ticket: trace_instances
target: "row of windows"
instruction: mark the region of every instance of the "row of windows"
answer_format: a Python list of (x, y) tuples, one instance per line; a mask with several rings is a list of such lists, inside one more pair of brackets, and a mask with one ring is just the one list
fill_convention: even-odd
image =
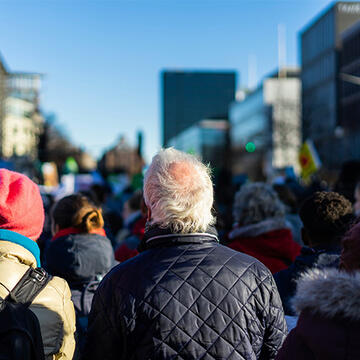
[(334, 48), (335, 44), (335, 14), (333, 10), (331, 10), (309, 30), (303, 34), (302, 39), (302, 64), (307, 65), (305, 64), (311, 61), (318, 56), (323, 52), (330, 48)]
[(314, 63), (309, 66), (305, 66), (302, 71), (302, 85), (304, 90), (311, 88), (316, 85), (327, 80), (335, 75), (336, 71), (336, 55), (334, 51), (320, 58)]

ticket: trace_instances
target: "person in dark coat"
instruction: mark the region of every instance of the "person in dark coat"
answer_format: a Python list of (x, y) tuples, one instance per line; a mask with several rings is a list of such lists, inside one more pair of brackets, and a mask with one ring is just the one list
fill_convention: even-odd
[(208, 168), (191, 155), (170, 148), (160, 151), (153, 159), (144, 179), (144, 197), (148, 210), (148, 220), (139, 255), (117, 266), (104, 278), (95, 294), (89, 319), (88, 337), (83, 358), (88, 360), (133, 359), (158, 359), (274, 359), (287, 331), (280, 299), (272, 276), (269, 270), (254, 258), (220, 245), (213, 225), (215, 220), (212, 214), (213, 190)]
[(73, 299), (75, 307), (79, 307), (77, 296), (74, 295), (90, 282), (101, 278), (115, 265), (113, 248), (110, 241), (107, 237), (103, 228), (104, 223), (100, 208), (97, 208), (87, 197), (80, 194), (75, 194), (63, 198), (54, 205), (51, 213), (54, 235), (46, 253), (46, 267), (51, 274), (61, 276), (68, 282), (73, 294)]
[(111, 242), (107, 237), (103, 228), (104, 224), (101, 209), (94, 205), (85, 195), (75, 194), (63, 198), (54, 205), (51, 212), (52, 224), (54, 235), (45, 255), (46, 267), (50, 274), (63, 277), (69, 284), (77, 318), (77, 327), (80, 346), (83, 346), (84, 335), (87, 317), (90, 311), (92, 299), (97, 285), (104, 276), (115, 264), (114, 254)]
[(352, 214), (352, 205), (346, 198), (335, 192), (317, 192), (305, 200), (301, 206), (299, 213), (304, 226), (302, 230), (302, 235), (303, 241), (306, 246), (302, 247), (301, 253), (290, 267), (279, 272), (274, 275), (275, 280), (282, 300), (284, 311), (286, 315), (296, 315), (291, 306), (291, 300), (296, 291), (296, 281), (302, 273), (312, 268), (337, 267), (341, 249), (341, 239), (350, 226), (354, 218)]
[(294, 307), (300, 315), (297, 325), (289, 334), (277, 356), (276, 360), (316, 360), (332, 360), (345, 359), (354, 360), (360, 358), (360, 244), (360, 225), (358, 222), (345, 236), (343, 242), (343, 248), (340, 261), (340, 271), (336, 269), (313, 269), (304, 274), (298, 282), (296, 295), (293, 300)]
[(269, 268), (273, 274), (288, 267), (295, 259), (299, 255), (301, 248), (293, 239), (291, 231), (286, 222), (285, 215), (285, 207), (274, 190), (268, 185), (264, 183), (252, 183), (244, 185), (237, 194), (236, 192), (233, 210), (235, 224), (233, 229), (228, 236), (230, 241), (228, 246), (233, 249), (247, 254), (256, 258)]

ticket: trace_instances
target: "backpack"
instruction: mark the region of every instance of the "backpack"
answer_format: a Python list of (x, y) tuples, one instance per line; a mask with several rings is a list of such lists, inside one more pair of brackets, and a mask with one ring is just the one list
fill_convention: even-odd
[(84, 348), (87, 331), (88, 323), (88, 316), (90, 312), (91, 308), (92, 302), (93, 297), (97, 289), (102, 277), (98, 275), (95, 280), (93, 280), (86, 284), (82, 286), (81, 290), (77, 289), (71, 289), (72, 296), (72, 300), (74, 304), (76, 316), (76, 333), (78, 350), (81, 354)]
[(0, 360), (44, 360), (45, 358), (43, 345), (39, 322), (37, 316), (28, 308), (34, 299), (46, 285), (51, 278), (43, 268), (29, 268), (5, 299), (0, 299)]

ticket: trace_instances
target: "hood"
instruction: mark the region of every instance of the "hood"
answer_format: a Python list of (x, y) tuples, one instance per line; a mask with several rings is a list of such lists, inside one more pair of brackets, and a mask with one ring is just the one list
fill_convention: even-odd
[(304, 269), (316, 267), (317, 268), (338, 267), (340, 258), (341, 248), (339, 247), (317, 248), (312, 248), (305, 246), (301, 247), (301, 252), (294, 262), (294, 266), (303, 272)]
[[(40, 258), (40, 250), (36, 242), (18, 233), (8, 230), (0, 229), (0, 240), (14, 244), (19, 245), (20, 246), (11, 246), (8, 244), (4, 246), (1, 246), (0, 256), (3, 256), (11, 258), (12, 256), (32, 267), (41, 267)], [(36, 262), (34, 264), (33, 258)]]
[(338, 317), (351, 320), (360, 320), (360, 272), (350, 273), (343, 272), (336, 269), (314, 269), (303, 274), (297, 283), (297, 292), (292, 301), (293, 307), (297, 313), (304, 311), (308, 311), (312, 313), (321, 315), (330, 318)]
[(46, 263), (45, 267), (52, 275), (56, 275), (62, 277), (68, 281), (71, 286), (88, 282), (99, 276), (105, 275), (115, 264), (113, 249), (109, 239), (103, 236), (96, 234), (70, 234), (53, 240), (47, 249), (45, 259)]
[(258, 223), (234, 228), (229, 234), (229, 239), (234, 239), (238, 237), (256, 237), (262, 234), (276, 230), (282, 229), (289, 228), (288, 224), (287, 224), (285, 219), (281, 218), (271, 218)]

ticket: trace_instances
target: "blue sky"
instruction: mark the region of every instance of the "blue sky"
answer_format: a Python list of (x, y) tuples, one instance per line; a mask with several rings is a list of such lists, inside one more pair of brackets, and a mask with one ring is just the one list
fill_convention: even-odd
[(286, 25), (287, 47), (287, 61), (289, 65), (298, 65), (298, 32), (331, 2), (324, 0), (152, 0), (114, 1), (102, 0), (61, 0), (33, 1), (0, 0), (0, 52), (11, 70), (40, 72), (45, 74), (41, 103), (45, 112), (56, 112), (58, 123), (63, 126), (75, 144), (83, 146), (95, 156), (100, 155), (104, 149), (114, 144), (121, 134), (125, 135), (130, 143), (135, 143), (137, 129), (145, 132), (145, 154), (148, 161), (160, 146), (161, 138), (161, 107), (159, 75), (162, 69), (232, 69), (238, 71), (238, 85), (247, 85), (248, 58), (256, 56), (258, 79), (277, 68), (277, 27), (279, 23)]

